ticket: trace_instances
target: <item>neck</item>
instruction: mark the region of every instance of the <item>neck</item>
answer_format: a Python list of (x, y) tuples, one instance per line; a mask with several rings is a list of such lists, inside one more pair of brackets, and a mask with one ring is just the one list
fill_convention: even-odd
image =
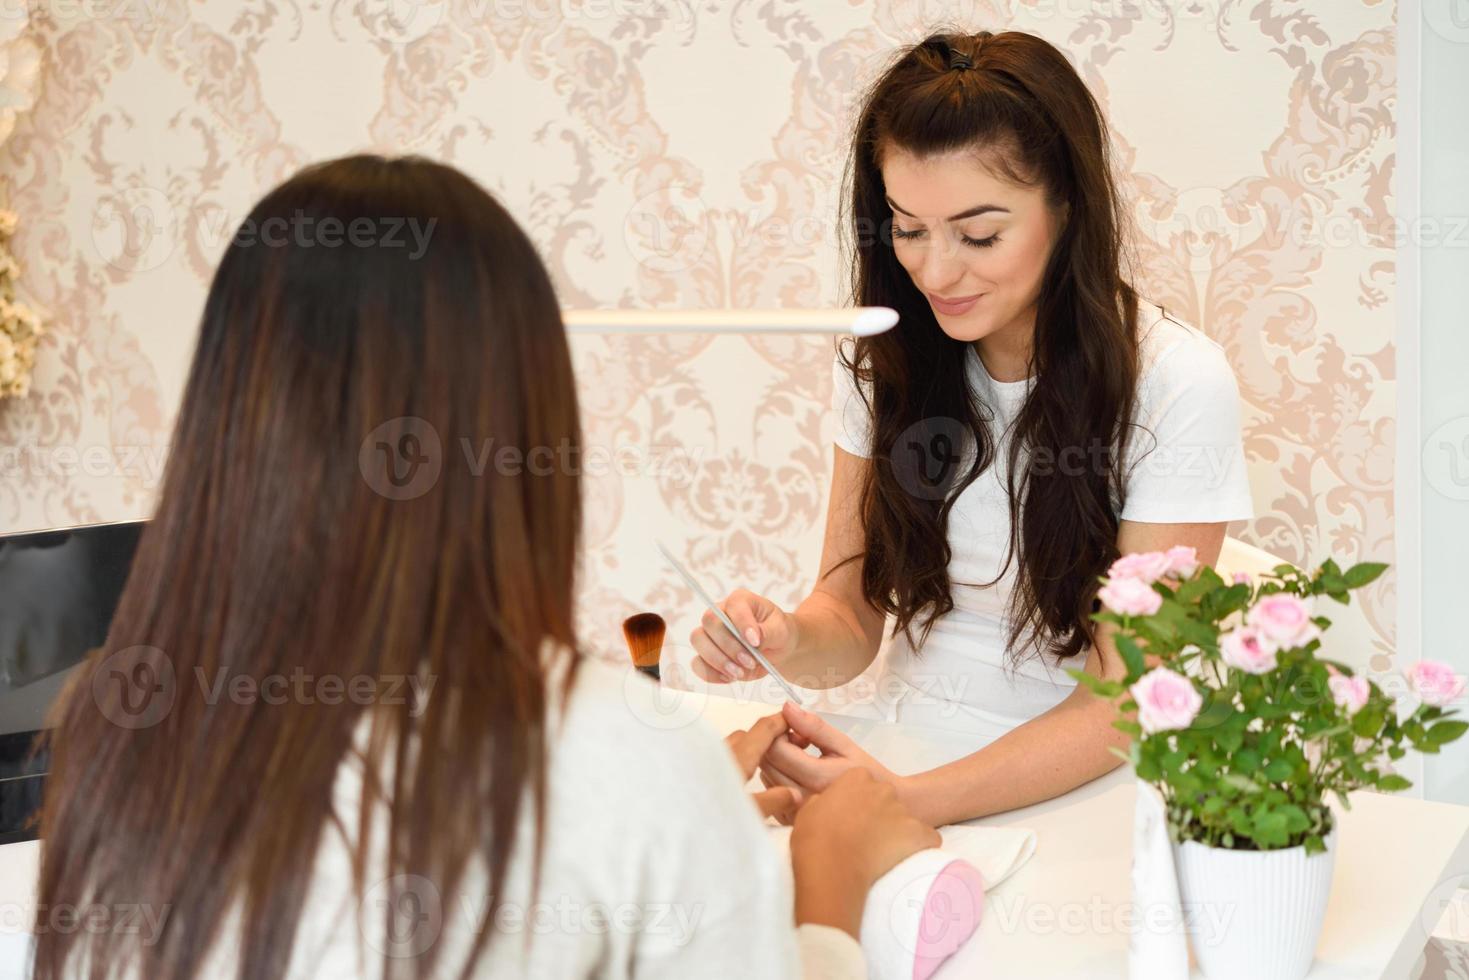
[(1036, 317), (1034, 306), (1004, 326), (974, 342), (976, 349), (986, 370), (994, 380), (1002, 383), (1021, 381), (1029, 378)]

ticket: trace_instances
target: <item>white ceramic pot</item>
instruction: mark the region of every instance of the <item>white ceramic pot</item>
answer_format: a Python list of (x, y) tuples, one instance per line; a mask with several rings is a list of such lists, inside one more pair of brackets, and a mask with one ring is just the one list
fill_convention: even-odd
[(1335, 861), (1335, 820), (1323, 853), (1307, 856), (1303, 846), (1271, 851), (1244, 851), (1215, 848), (1194, 842), (1172, 845), (1190, 946), (1201, 971), (1211, 980), (1300, 980), (1308, 973), (1323, 925)]

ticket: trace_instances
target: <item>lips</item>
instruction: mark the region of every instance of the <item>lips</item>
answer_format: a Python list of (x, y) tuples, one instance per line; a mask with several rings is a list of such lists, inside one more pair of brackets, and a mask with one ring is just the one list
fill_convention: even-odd
[(962, 315), (970, 310), (984, 294), (977, 294), (966, 297), (943, 298), (932, 294), (927, 294), (930, 302), (935, 311), (943, 315), (952, 316)]

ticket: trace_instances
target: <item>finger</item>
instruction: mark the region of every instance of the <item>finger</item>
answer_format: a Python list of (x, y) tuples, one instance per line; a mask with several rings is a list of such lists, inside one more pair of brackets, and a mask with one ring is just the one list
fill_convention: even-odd
[(762, 781), (769, 788), (784, 787), (806, 791), (806, 787), (798, 780), (769, 763), (762, 763), (760, 770)]
[(691, 632), (689, 639), (698, 656), (694, 662), (695, 672), (706, 680), (716, 683), (727, 683), (739, 679), (740, 670), (713, 642), (701, 628), (697, 628)]
[(705, 636), (725, 658), (735, 663), (743, 671), (753, 668), (758, 665), (730, 631), (712, 610), (706, 610), (701, 618), (700, 626)]
[(793, 733), (819, 749), (825, 754), (851, 755), (854, 744), (849, 736), (829, 724), (817, 714), (803, 709), (792, 702), (786, 702), (782, 709), (787, 722)]
[(781, 786), (754, 794), (755, 801), (763, 817), (773, 817), (782, 822), (791, 819), (803, 801), (803, 794), (796, 788)]
[(776, 739), (760, 761), (762, 766), (770, 765), (793, 778), (805, 786), (813, 785), (817, 778), (820, 770), (820, 760), (793, 745), (787, 738), (782, 737)]
[(779, 711), (758, 720), (749, 730), (735, 733), (726, 740), (734, 753), (738, 764), (746, 779), (754, 772), (761, 758), (776, 739), (787, 730), (785, 719)]
[(759, 595), (740, 588), (734, 592), (721, 604), (721, 608), (740, 632), (745, 641), (758, 648), (763, 643), (768, 641), (762, 622), (769, 617), (769, 611), (774, 605)]

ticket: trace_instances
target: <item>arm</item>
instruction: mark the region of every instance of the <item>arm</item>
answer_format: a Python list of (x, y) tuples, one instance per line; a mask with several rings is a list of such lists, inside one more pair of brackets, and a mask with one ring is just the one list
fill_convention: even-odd
[(793, 676), (817, 678), (821, 688), (835, 687), (859, 676), (874, 661), (882, 640), (885, 616), (865, 602), (861, 589), (862, 563), (860, 559), (835, 568), (842, 560), (863, 553), (864, 540), (860, 509), (862, 487), (870, 461), (834, 446), (833, 474), (818, 582), (793, 613), (796, 642), (785, 663), (790, 664)]
[[(819, 716), (787, 704), (784, 709), (792, 733), (777, 739), (762, 762), (762, 777), (768, 785), (797, 787), (806, 792), (819, 792), (846, 769), (859, 766), (896, 785), (903, 803), (926, 824), (938, 826), (1027, 806), (1056, 796), (1109, 772), (1122, 762), (1108, 747), (1126, 745), (1126, 736), (1110, 724), (1117, 718), (1116, 706), (1079, 685), (1060, 704), (968, 756), (932, 770), (908, 776), (897, 776), (860, 749), (851, 738), (824, 722)], [(1226, 523), (1164, 524), (1123, 521), (1118, 534), (1121, 553), (1161, 550), (1177, 545), (1194, 546), (1201, 563), (1214, 564), (1222, 547)], [(1110, 627), (1099, 630), (1096, 645), (1088, 649), (1083, 669), (1110, 680), (1125, 677), (1125, 668), (1113, 642)], [(803, 749), (815, 744), (823, 754), (814, 758)]]
[[(1118, 714), (1114, 704), (1094, 695), (1080, 683), (1060, 704), (1013, 730), (977, 752), (949, 764), (900, 780), (900, 794), (919, 817), (937, 826), (1019, 808), (1050, 799), (1113, 770), (1123, 761), (1108, 748), (1126, 748), (1128, 736), (1111, 726)], [(1176, 544), (1195, 547), (1201, 563), (1212, 564), (1219, 558), (1227, 524), (1151, 524), (1123, 521), (1118, 535), (1121, 554), (1168, 549)], [(1108, 626), (1098, 632), (1097, 644), (1088, 649), (1084, 670), (1106, 679), (1121, 679), (1126, 672)]]
[[(820, 575), (814, 589), (791, 614), (769, 599), (743, 589), (734, 590), (721, 607), (748, 643), (758, 648), (785, 678), (803, 687), (815, 689), (836, 687), (858, 676), (874, 661), (882, 639), (885, 616), (867, 604), (861, 593), (861, 560), (841, 564), (846, 558), (862, 554), (864, 544), (859, 500), (869, 461), (836, 447)], [(712, 611), (706, 612), (688, 639), (698, 654), (692, 665), (698, 676), (715, 683), (759, 678), (765, 673)]]

